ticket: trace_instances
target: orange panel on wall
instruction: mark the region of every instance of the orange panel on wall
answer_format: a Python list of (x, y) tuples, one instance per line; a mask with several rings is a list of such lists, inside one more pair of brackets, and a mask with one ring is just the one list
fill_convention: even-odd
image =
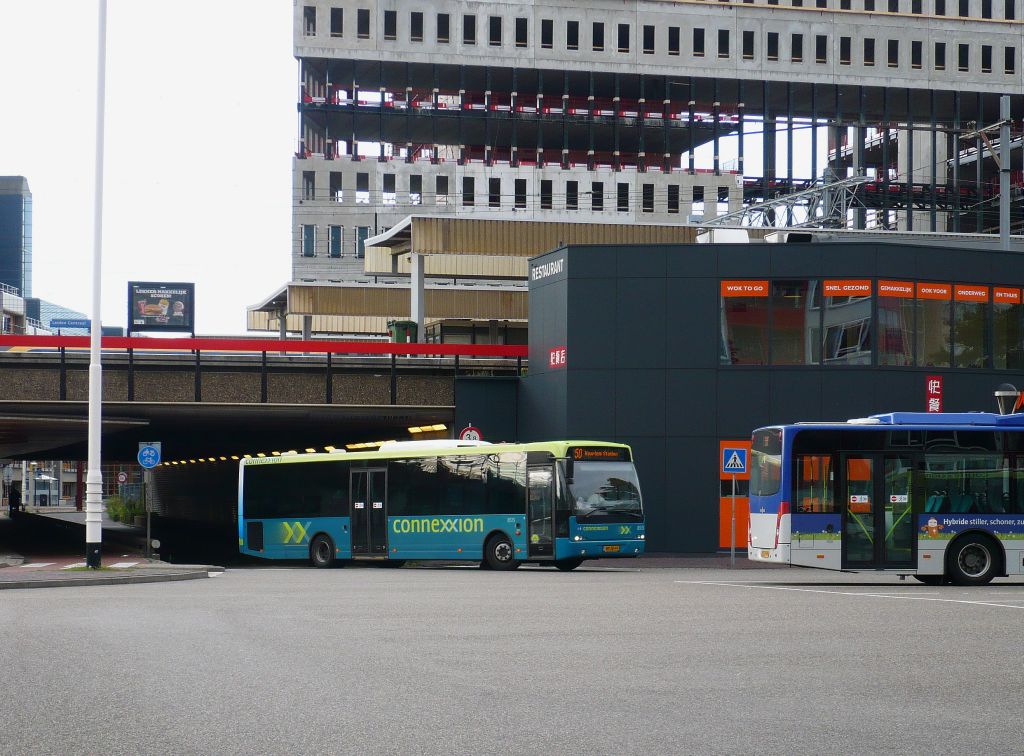
[[(743, 552), (747, 546), (747, 540), (749, 513), (749, 498), (736, 496), (736, 549)], [(720, 534), (719, 547), (727, 550), (730, 546), (732, 497), (720, 497)]]

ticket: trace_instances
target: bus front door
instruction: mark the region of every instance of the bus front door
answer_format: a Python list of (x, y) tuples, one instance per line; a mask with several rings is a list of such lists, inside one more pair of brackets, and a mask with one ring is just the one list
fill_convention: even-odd
[(552, 525), (553, 507), (553, 469), (551, 465), (528, 467), (528, 556), (533, 557), (553, 557)]
[(915, 537), (912, 512), (914, 492), (912, 487), (914, 460), (907, 455), (885, 454), (848, 454), (843, 457), (842, 473), (843, 503), (843, 567), (894, 569), (913, 566)]
[(354, 557), (387, 557), (387, 522), (385, 506), (386, 496), (386, 470), (382, 469), (352, 470), (350, 479), (351, 523), (352, 553)]

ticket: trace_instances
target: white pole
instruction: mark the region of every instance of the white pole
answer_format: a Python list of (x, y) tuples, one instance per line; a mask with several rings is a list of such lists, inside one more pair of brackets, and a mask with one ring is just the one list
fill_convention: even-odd
[(86, 485), (86, 563), (89, 568), (101, 567), (102, 517), (101, 430), (102, 416), (101, 313), (102, 231), (106, 45), (107, 0), (99, 0), (96, 125), (95, 176), (92, 314), (90, 348), (88, 422), (88, 455)]
[(730, 548), (730, 568), (735, 568), (736, 534), (736, 474), (732, 473), (732, 480), (731, 505), (731, 525)]
[(1000, 191), (999, 220), (1001, 249), (1009, 251), (1010, 247), (1010, 177), (1011, 173), (1010, 156), (1010, 133), (1011, 101), (1009, 96), (1002, 96), (1000, 100), (1000, 117), (1003, 123), (1000, 129)]

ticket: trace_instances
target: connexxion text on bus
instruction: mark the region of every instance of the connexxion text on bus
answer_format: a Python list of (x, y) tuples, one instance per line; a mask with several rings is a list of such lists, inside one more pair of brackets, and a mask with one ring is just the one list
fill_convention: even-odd
[(602, 442), (572, 441), (507, 444), (437, 440), (386, 443), (376, 452), (289, 455), (241, 460), (239, 472), (238, 533), (240, 553), (270, 559), (309, 559), (318, 568), (349, 560), (472, 560), (492, 569), (512, 569), (527, 561), (551, 564), (563, 570), (574, 569), (585, 560), (600, 557), (633, 557), (643, 552), (646, 534), (639, 485), (629, 446)]
[(834, 423), (808, 423), (756, 429), (752, 437), (748, 557), (753, 560), (848, 571), (882, 570), (911, 575), (926, 583), (983, 584), (998, 576), (1024, 574), (1024, 414), (969, 413), (893, 413)]

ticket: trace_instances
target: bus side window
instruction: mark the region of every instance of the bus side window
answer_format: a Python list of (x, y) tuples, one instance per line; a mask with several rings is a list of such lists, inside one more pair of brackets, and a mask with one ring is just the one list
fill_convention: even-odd
[(797, 468), (795, 497), (799, 513), (835, 513), (835, 507), (832, 486), (834, 476), (831, 455), (798, 455), (796, 459)]

